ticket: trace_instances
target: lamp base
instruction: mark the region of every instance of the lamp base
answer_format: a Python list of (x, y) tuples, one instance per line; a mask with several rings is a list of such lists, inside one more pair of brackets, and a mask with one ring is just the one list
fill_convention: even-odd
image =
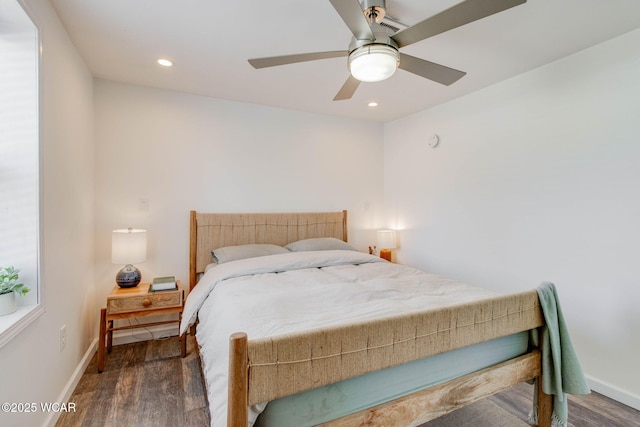
[(382, 258), (386, 260), (391, 262), (392, 251), (389, 249), (380, 249), (379, 254), (380, 254), (380, 258)]
[(116, 276), (116, 281), (119, 287), (124, 288), (129, 288), (137, 286), (141, 280), (141, 274), (139, 270), (131, 264), (128, 264), (118, 272)]

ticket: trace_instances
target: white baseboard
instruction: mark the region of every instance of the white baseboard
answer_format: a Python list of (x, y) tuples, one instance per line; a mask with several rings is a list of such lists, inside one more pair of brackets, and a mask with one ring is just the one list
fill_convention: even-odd
[[(68, 403), (70, 398), (86, 369), (97, 349), (98, 341), (96, 337), (92, 342), (69, 380), (65, 386), (62, 392), (56, 401), (62, 403)], [(43, 425), (49, 427), (54, 427), (61, 413), (58, 411), (50, 411)]]
[(617, 401), (640, 411), (640, 396), (635, 395), (627, 391), (587, 375), (585, 375), (589, 387), (594, 391)]

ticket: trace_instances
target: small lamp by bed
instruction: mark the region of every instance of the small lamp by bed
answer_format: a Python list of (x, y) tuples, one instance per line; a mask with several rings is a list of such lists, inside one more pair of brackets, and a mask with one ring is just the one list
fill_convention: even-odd
[(147, 253), (147, 239), (146, 230), (129, 228), (127, 229), (121, 229), (113, 230), (112, 235), (112, 264), (126, 264), (116, 275), (116, 281), (118, 285), (123, 288), (128, 288), (137, 286), (141, 280), (141, 274), (139, 270), (131, 264), (145, 262)]
[(392, 253), (391, 250), (396, 248), (396, 230), (377, 230), (377, 244), (380, 249), (380, 257), (390, 262)]

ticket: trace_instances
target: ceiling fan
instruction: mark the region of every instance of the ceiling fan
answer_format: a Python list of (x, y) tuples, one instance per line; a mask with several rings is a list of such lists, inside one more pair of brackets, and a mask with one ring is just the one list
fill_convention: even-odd
[(247, 61), (256, 69), (329, 58), (346, 57), (350, 75), (333, 100), (346, 100), (352, 97), (361, 81), (368, 82), (380, 81), (390, 77), (399, 68), (447, 86), (462, 78), (467, 73), (399, 52), (401, 48), (524, 3), (528, 0), (467, 0), (410, 27), (390, 34), (386, 27), (379, 25), (386, 13), (386, 0), (362, 0), (362, 6), (358, 0), (328, 0), (354, 35), (347, 50), (308, 53), (252, 59)]

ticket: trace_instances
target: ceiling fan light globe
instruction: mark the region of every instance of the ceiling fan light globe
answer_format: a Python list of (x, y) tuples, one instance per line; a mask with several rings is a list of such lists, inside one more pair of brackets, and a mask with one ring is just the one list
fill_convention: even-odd
[(397, 49), (387, 45), (377, 45), (367, 45), (356, 49), (349, 54), (348, 61), (349, 70), (353, 77), (362, 82), (376, 82), (384, 80), (392, 76), (395, 72), (399, 65), (399, 53)]

